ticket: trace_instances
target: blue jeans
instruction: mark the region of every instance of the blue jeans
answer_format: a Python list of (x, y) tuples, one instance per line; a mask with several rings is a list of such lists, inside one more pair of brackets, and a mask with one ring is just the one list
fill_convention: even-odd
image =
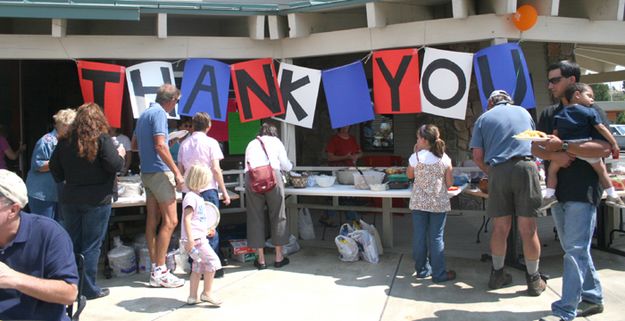
[(561, 244), (565, 253), (563, 259), (563, 267), (562, 294), (561, 299), (555, 302), (551, 306), (553, 314), (567, 321), (572, 320), (576, 317), (576, 311), (579, 301), (583, 300), (593, 303), (602, 303), (603, 298), (601, 285), (591, 257), (590, 250), (592, 238), (596, 223), (596, 208), (593, 204), (580, 202), (557, 203), (551, 210)]
[[(220, 204), (219, 201), (218, 190), (214, 189), (210, 189), (200, 193), (204, 200), (212, 203), (219, 209)], [(221, 258), (219, 247), (219, 233), (215, 228), (215, 233), (213, 237), (208, 237), (209, 243), (211, 247), (215, 252)]]
[(82, 254), (84, 258), (85, 279), (83, 283), (83, 293), (88, 299), (99, 294), (101, 290), (96, 284), (97, 267), (102, 243), (107, 231), (111, 210), (111, 204), (97, 206), (82, 204), (63, 204), (62, 202), (61, 207), (64, 214), (64, 225), (72, 240), (74, 248), (74, 252)]
[(424, 278), (431, 275), (434, 282), (447, 281), (446, 265), (444, 253), (444, 230), (447, 213), (436, 213), (417, 210), (412, 210), (413, 232), (413, 258), (415, 261), (415, 270), (418, 278)]
[(56, 220), (58, 223), (59, 219), (56, 213), (57, 213), (57, 202), (40, 200), (29, 196), (28, 199), (28, 205), (32, 214), (36, 214), (44, 216)]

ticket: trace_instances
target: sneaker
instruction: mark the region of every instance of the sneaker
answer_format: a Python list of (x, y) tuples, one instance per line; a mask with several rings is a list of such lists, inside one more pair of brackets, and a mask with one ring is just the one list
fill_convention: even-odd
[(502, 268), (498, 270), (491, 269), (491, 272), (489, 281), (488, 285), (490, 289), (498, 289), (503, 287), (512, 283), (512, 276), (509, 274), (504, 272), (504, 268)]
[(541, 277), (540, 273), (536, 273), (532, 275), (529, 275), (526, 271), (526, 280), (528, 288), (527, 291), (528, 295), (533, 296), (539, 296), (546, 288), (546, 283)]
[(443, 282), (455, 280), (457, 275), (456, 276), (456, 272), (452, 270), (448, 270), (445, 275), (442, 279), (438, 280), (431, 280), (435, 283), (441, 283)]
[(208, 296), (203, 294), (202, 293), (200, 297), (201, 301), (207, 302), (211, 304), (216, 306), (220, 306), (223, 302), (222, 300), (214, 296)]
[(543, 197), (542, 201), (541, 206), (539, 209), (540, 211), (544, 211), (550, 208), (559, 201), (557, 199), (554, 194), (553, 196), (547, 197)]
[[(167, 270), (161, 274), (160, 277), (155, 277), (155, 281), (157, 282), (155, 287), (175, 288), (183, 286), (185, 281), (184, 280), (179, 278), (174, 275), (168, 270)], [(151, 275), (150, 285), (154, 286), (152, 282), (152, 277)]]
[(616, 196), (612, 196), (608, 195), (606, 199), (606, 204), (617, 207), (621, 208), (625, 208), (625, 203), (620, 197)]
[(152, 287), (160, 287), (160, 286), (159, 282), (154, 273), (155, 272), (151, 272), (150, 274), (149, 285)]
[(196, 298), (192, 297), (188, 297), (187, 302), (187, 304), (192, 305), (198, 304), (199, 303), (203, 301), (201, 301)]
[(538, 321), (565, 321), (565, 320), (558, 316), (552, 315), (548, 315), (550, 316), (546, 316), (539, 319)]
[(593, 303), (588, 301), (582, 300), (579, 304), (577, 308), (577, 316), (580, 317), (585, 317), (601, 313), (603, 312), (604, 308), (603, 304), (599, 303)]

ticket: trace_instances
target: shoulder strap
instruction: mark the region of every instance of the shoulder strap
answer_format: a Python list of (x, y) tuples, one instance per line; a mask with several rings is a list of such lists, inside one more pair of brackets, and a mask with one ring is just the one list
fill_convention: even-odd
[(260, 143), (263, 150), (267, 158), (268, 160), (269, 158), (269, 157), (264, 144), (262, 140), (261, 140), (259, 136), (256, 137), (256, 138)]

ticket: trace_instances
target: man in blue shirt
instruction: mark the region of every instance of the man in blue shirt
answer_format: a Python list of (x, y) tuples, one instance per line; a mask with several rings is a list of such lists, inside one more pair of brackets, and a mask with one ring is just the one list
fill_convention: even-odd
[(527, 293), (532, 296), (538, 296), (545, 290), (546, 284), (539, 274), (539, 262), (541, 246), (537, 232), (536, 217), (541, 214), (540, 208), (542, 199), (538, 169), (531, 157), (531, 142), (516, 140), (513, 136), (527, 130), (534, 129), (535, 125), (529, 113), (523, 107), (512, 105), (512, 98), (504, 90), (495, 90), (489, 97), (489, 110), (480, 116), (475, 123), (470, 144), (475, 162), (489, 177), (488, 189), (489, 195), (486, 211), (487, 215), (493, 219), (494, 225), (490, 243), (492, 259), (492, 268), (488, 285), (492, 289), (498, 289), (511, 283), (512, 279), (510, 274), (504, 272), (504, 266), (508, 235), (510, 231), (513, 217), (516, 217), (522, 241), (526, 268)]
[(146, 237), (148, 249), (152, 264), (149, 284), (154, 287), (179, 287), (184, 284), (184, 280), (177, 278), (167, 269), (165, 264), (167, 251), (172, 234), (178, 223), (176, 204), (176, 189), (180, 189), (185, 180), (173, 160), (168, 144), (167, 114), (174, 109), (178, 101), (180, 92), (173, 84), (163, 84), (157, 92), (156, 102), (143, 112), (138, 120), (132, 142), (132, 147), (139, 150), (141, 177), (146, 193), (146, 205), (147, 209), (146, 226)]
[(57, 320), (69, 320), (66, 311), (66, 305), (72, 304), (77, 296), (78, 275), (71, 240), (63, 228), (53, 220), (43, 216), (26, 213), (21, 211), (27, 202), (27, 193), (25, 184), (17, 175), (2, 168), (0, 172), (0, 319)]

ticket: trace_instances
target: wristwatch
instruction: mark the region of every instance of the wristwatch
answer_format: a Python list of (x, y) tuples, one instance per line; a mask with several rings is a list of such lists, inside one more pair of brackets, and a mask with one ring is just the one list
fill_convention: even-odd
[(569, 146), (570, 145), (566, 142), (563, 142), (562, 145), (561, 149), (563, 150), (561, 151), (567, 151)]

